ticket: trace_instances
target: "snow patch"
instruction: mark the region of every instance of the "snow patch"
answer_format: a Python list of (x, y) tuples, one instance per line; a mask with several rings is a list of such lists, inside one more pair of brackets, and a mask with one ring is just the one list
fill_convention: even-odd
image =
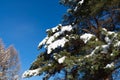
[(70, 31), (74, 28), (70, 25), (66, 26), (63, 26), (61, 30), (62, 32), (66, 31)]
[(39, 43), (38, 47), (39, 49), (45, 44), (48, 39), (48, 37), (46, 37)]
[(58, 62), (59, 64), (63, 63), (66, 57), (67, 56), (64, 56), (60, 58), (59, 57)]
[(107, 32), (107, 29), (103, 28), (101, 29), (106, 32)]
[(47, 40), (46, 44), (51, 44), (55, 39), (56, 38), (62, 33), (58, 32), (53, 35), (54, 36), (49, 37), (48, 42)]
[(91, 38), (95, 36), (95, 35), (88, 33), (86, 33), (82, 35), (81, 34), (80, 39), (81, 39), (85, 42), (83, 43), (87, 43)]
[(110, 35), (115, 34), (117, 33), (110, 31), (106, 32)]
[(41, 68), (37, 68), (39, 69), (29, 70), (25, 71), (22, 76), (23, 78), (28, 77), (35, 76), (39, 75)]
[(48, 44), (47, 50), (48, 48), (47, 52), (49, 55), (52, 51), (52, 50), (56, 49), (58, 47), (64, 47), (65, 44), (68, 40), (66, 38), (62, 38), (62, 39), (57, 40), (52, 43), (49, 45)]
[(109, 43), (108, 45), (104, 45), (98, 46), (89, 54), (84, 57), (87, 58), (88, 58), (94, 55), (96, 52), (97, 51), (101, 48), (102, 49), (100, 53), (107, 53), (109, 48)]
[(52, 66), (49, 62), (48, 66)]
[[(72, 27), (71, 25), (63, 26), (60, 24), (58, 26), (54, 27), (55, 28), (49, 29), (45, 31), (49, 31), (52, 30), (53, 33), (55, 33), (52, 36), (49, 37), (48, 36), (45, 38), (39, 43), (38, 47), (40, 49), (44, 44), (46, 49), (49, 45), (52, 44), (55, 39), (58, 38), (61, 35), (65, 33), (65, 31), (70, 32), (75, 26)], [(61, 26), (61, 27), (60, 27)], [(60, 28), (59, 27), (60, 27)]]
[(111, 53), (110, 56), (113, 56), (113, 53)]
[(109, 68), (114, 67), (114, 63), (113, 62), (111, 63), (106, 65), (105, 68)]
[(84, 3), (84, 0), (81, 0), (77, 3), (81, 5)]
[(106, 36), (105, 39), (105, 40), (107, 43), (111, 43), (111, 39), (108, 39), (110, 38)]
[(109, 44), (107, 45), (102, 45), (102, 49), (101, 53), (107, 53), (109, 48)]
[(116, 47), (120, 47), (120, 41), (119, 41), (113, 46)]
[(57, 24), (59, 25), (50, 29), (47, 29), (46, 32), (50, 31), (51, 29), (53, 33), (59, 30), (59, 27), (63, 25), (61, 24)]

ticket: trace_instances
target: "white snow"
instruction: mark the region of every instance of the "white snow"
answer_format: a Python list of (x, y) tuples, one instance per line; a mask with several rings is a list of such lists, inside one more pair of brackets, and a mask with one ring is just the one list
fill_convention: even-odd
[(29, 70), (25, 71), (22, 76), (23, 78), (33, 76), (35, 76), (39, 74), (41, 70), (41, 68), (37, 68), (39, 69)]
[[(64, 34), (65, 30), (66, 31), (70, 32), (73, 28), (75, 26), (72, 27), (71, 25), (63, 26), (59, 25), (51, 29), (49, 29), (46, 31), (52, 30), (54, 33), (56, 30), (56, 34), (55, 32), (52, 36), (48, 37), (48, 36), (41, 41), (38, 46), (38, 48), (41, 48), (44, 44), (46, 49), (50, 44), (50, 47), (53, 42), (54, 42), (55, 38), (59, 37), (60, 35)], [(58, 32), (58, 26), (61, 26), (61, 28)]]
[(67, 56), (64, 56), (60, 58), (59, 57), (58, 62), (59, 64), (63, 63), (66, 57)]
[(101, 29), (106, 32), (107, 32), (107, 29), (103, 28)]
[(96, 51), (97, 50), (101, 47), (97, 46), (91, 53), (90, 56), (92, 56)]
[(100, 46), (102, 47), (102, 49), (101, 53), (107, 53), (109, 48), (109, 43), (108, 45), (104, 45)]
[(89, 33), (86, 33), (82, 35), (81, 34), (80, 39), (81, 39), (85, 42), (83, 43), (87, 43), (93, 36), (94, 38), (94, 35)]
[(106, 36), (105, 39), (105, 40), (107, 43), (111, 43), (111, 39), (108, 39), (110, 38)]
[(101, 47), (99, 46), (98, 46), (90, 53), (93, 54), (94, 54), (96, 50), (97, 50)]
[(53, 33), (59, 30), (59, 27), (63, 25), (59, 24), (57, 26), (50, 29), (47, 29), (46, 32), (50, 31), (51, 29)]
[(66, 26), (63, 26), (61, 29), (62, 32), (66, 31), (70, 31), (74, 28), (70, 25)]
[(52, 30), (53, 34), (54, 32), (58, 32), (59, 31), (59, 26), (61, 26), (61, 30), (60, 31), (64, 32), (65, 31), (71, 31), (73, 29), (71, 25), (63, 26), (60, 24), (59, 25), (51, 29), (48, 29), (45, 31), (49, 32), (47, 31)]
[(87, 58), (88, 58), (94, 55), (96, 51), (100, 49), (101, 47), (101, 50), (102, 48), (101, 53), (107, 53), (109, 48), (109, 43), (108, 45), (104, 45), (98, 46), (89, 54), (84, 57)]
[(84, 0), (81, 0), (77, 3), (81, 5), (84, 3)]
[(77, 5), (74, 9), (74, 11), (77, 11), (78, 7)]
[(56, 60), (57, 60), (57, 58), (54, 54), (53, 58)]
[(52, 66), (49, 62), (48, 66)]
[(105, 68), (109, 68), (114, 67), (114, 63), (113, 62), (111, 63), (106, 65)]
[(117, 34), (113, 31), (107, 31), (107, 29), (103, 28), (101, 29), (108, 33), (108, 35)]
[(115, 34), (117, 33), (110, 31), (106, 32), (110, 35)]
[(71, 25), (67, 25), (69, 26), (63, 26), (60, 31), (55, 33), (53, 36), (49, 37), (48, 41), (45, 43), (48, 44), (52, 43), (55, 39), (56, 38), (62, 34), (66, 31), (71, 31), (73, 29)]
[(100, 47), (101, 46), (97, 46), (91, 53), (85, 56), (85, 58), (88, 58), (94, 55), (97, 49), (98, 50)]
[(38, 48), (40, 48), (45, 44), (48, 39), (48, 36), (46, 37), (39, 43)]
[(119, 41), (113, 46), (116, 47), (120, 47), (120, 41)]
[(84, 0), (80, 0), (77, 4), (77, 5), (74, 9), (74, 11), (78, 11), (77, 10), (84, 2)]
[(48, 48), (47, 52), (49, 55), (52, 51), (52, 50), (56, 49), (58, 47), (64, 47), (65, 44), (68, 40), (66, 38), (62, 38), (62, 39), (57, 40), (52, 43), (49, 45), (48, 44), (47, 50)]
[(113, 56), (113, 53), (111, 53), (110, 56)]

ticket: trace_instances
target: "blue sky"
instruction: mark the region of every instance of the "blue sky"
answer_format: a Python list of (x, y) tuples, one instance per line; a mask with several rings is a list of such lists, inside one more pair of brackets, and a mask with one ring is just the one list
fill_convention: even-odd
[[(21, 62), (21, 73), (28, 69), (29, 69), (30, 65), (35, 59), (40, 52), (40, 51), (37, 50), (38, 43), (46, 36), (45, 30), (48, 28), (54, 27), (55, 26), (61, 22), (63, 14), (64, 14), (66, 10), (63, 6), (59, 4), (59, 0), (51, 0), (53, 1), (45, 0), (0, 0), (0, 38), (2, 38), (3, 42), (4, 42), (6, 47), (7, 47), (12, 44), (16, 48), (19, 53)], [(40, 80), (40, 77), (32, 77), (34, 78), (24, 79), (22, 80)]]

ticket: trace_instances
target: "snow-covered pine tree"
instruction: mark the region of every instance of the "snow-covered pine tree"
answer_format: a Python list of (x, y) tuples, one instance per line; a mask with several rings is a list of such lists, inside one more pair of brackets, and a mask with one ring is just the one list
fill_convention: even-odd
[(47, 36), (39, 43), (38, 47), (40, 50), (43, 46), (45, 49), (45, 51), (40, 53), (40, 54), (30, 67), (30, 69), (23, 74), (23, 77), (28, 77), (40, 75), (43, 73), (45, 74), (43, 80), (47, 80), (53, 75), (62, 71), (64, 72), (64, 77), (61, 78), (61, 80), (110, 80), (114, 80), (116, 75), (117, 75), (117, 71), (120, 67), (119, 63), (120, 59), (120, 37), (119, 24), (120, 20), (119, 16), (120, 12), (119, 9), (120, 5), (120, 1), (118, 0), (60, 0), (60, 3), (64, 5), (69, 7), (67, 15), (65, 15), (63, 23), (56, 26), (56, 27), (46, 30), (47, 34)]

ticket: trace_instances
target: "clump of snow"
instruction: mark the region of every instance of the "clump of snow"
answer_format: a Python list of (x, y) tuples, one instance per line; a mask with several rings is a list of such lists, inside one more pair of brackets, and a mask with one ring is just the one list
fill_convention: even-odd
[(64, 47), (64, 45), (68, 40), (65, 38), (64, 37), (62, 38), (56, 39), (67, 31), (68, 32), (69, 32), (73, 30), (73, 28), (77, 27), (75, 26), (69, 25), (65, 26), (59, 25), (51, 29), (46, 30), (48, 31), (52, 30), (52, 31), (54, 34), (48, 37), (48, 36), (44, 39), (42, 39), (44, 40), (40, 42), (38, 46), (38, 48), (40, 48), (44, 45), (47, 50), (47, 52), (49, 55), (52, 51), (53, 50), (59, 47)]
[(110, 31), (106, 32), (110, 35), (115, 34), (117, 33)]
[(51, 29), (53, 33), (57, 31), (59, 31), (59, 27), (63, 25), (61, 24), (57, 24), (59, 25), (50, 29), (47, 29), (46, 32), (50, 31)]
[(52, 50), (56, 49), (58, 47), (64, 47), (65, 44), (68, 40), (66, 38), (62, 38), (62, 39), (57, 40), (52, 43), (49, 45), (48, 44), (47, 50), (48, 48), (47, 52), (49, 55), (52, 51)]
[(39, 43), (38, 48), (40, 48), (45, 44), (48, 39), (48, 36), (46, 37)]
[(62, 34), (66, 31), (70, 32), (73, 28), (72, 27), (71, 25), (67, 25), (69, 26), (65, 26), (61, 27), (61, 30), (55, 33), (53, 36), (49, 37), (48, 41), (45, 43), (48, 44), (52, 43), (55, 39), (56, 38)]
[[(70, 31), (74, 28), (70, 25), (64, 26), (63, 27), (60, 23), (59, 25), (51, 29), (48, 29), (45, 31), (47, 32), (51, 30), (53, 33), (56, 32), (61, 31), (62, 32), (66, 31)], [(60, 28), (59, 29), (59, 27), (60, 27)]]
[[(115, 41), (114, 47), (120, 47), (120, 41), (116, 38), (118, 34), (119, 33), (117, 33), (113, 31), (107, 31), (104, 27), (103, 30), (107, 33), (105, 39), (106, 42), (110, 44)], [(112, 35), (113, 37), (111, 39), (107, 36)]]
[(84, 0), (81, 0), (77, 3), (81, 5), (84, 3)]
[(49, 62), (48, 66), (52, 66)]
[(74, 9), (74, 11), (77, 11), (78, 7), (77, 5)]
[(48, 41), (46, 43), (47, 45), (52, 43), (55, 39), (56, 38), (62, 34), (66, 31), (71, 31), (73, 29), (71, 25), (67, 25), (69, 26), (65, 26), (61, 27), (61, 30), (55, 33), (53, 36), (49, 37)]
[(110, 56), (113, 56), (113, 53), (111, 53)]
[(81, 61), (81, 59), (78, 59), (78, 61)]
[(66, 26), (63, 26), (61, 29), (62, 32), (66, 31), (70, 31), (74, 28), (70, 25)]
[[(46, 31), (52, 30), (52, 32), (57, 32), (52, 35), (53, 36), (48, 37), (48, 36), (41, 41), (38, 46), (38, 48), (40, 48), (44, 45), (46, 45), (46, 47), (54, 41), (55, 39), (56, 38), (63, 34), (64, 34), (65, 30), (66, 31), (70, 32), (74, 27), (75, 26), (72, 27), (71, 25), (63, 26), (60, 24), (59, 25), (51, 29), (49, 29)], [(60, 31), (58, 27), (61, 26)]]
[(88, 58), (94, 55), (97, 49), (98, 51), (99, 47), (98, 45), (91, 53), (91, 54), (86, 55), (85, 58)]
[(106, 43), (110, 43), (111, 41), (111, 40), (107, 35), (105, 38)]
[(103, 28), (101, 29), (106, 32), (107, 32), (107, 29)]
[(103, 28), (101, 29), (106, 32), (108, 33), (105, 35), (109, 34), (107, 35), (118, 34), (113, 31), (107, 31), (107, 29)]
[(101, 29), (107, 33), (106, 35), (108, 36), (109, 35), (113, 35), (113, 33), (115, 37), (116, 35), (118, 34), (113, 31), (107, 31), (107, 29), (103, 28)]
[(113, 46), (116, 47), (120, 47), (120, 41), (119, 41)]
[(81, 34), (80, 39), (81, 39), (85, 42), (83, 43), (87, 43), (91, 38), (95, 36), (95, 35), (88, 33), (86, 33), (82, 35)]
[(63, 33), (58, 32), (53, 35), (54, 36), (49, 37), (49, 38), (46, 43), (47, 45), (53, 42), (55, 39), (56, 38)]
[(56, 60), (57, 58), (54, 54), (53, 58)]
[(22, 76), (23, 78), (28, 77), (39, 75), (41, 68), (37, 68), (39, 69), (29, 70), (25, 71)]
[(101, 45), (102, 49), (101, 53), (107, 53), (110, 46), (109, 44), (105, 45), (102, 45), (102, 47)]
[(114, 67), (114, 63), (113, 62), (111, 63), (106, 65), (105, 68), (109, 68)]
[(98, 38), (96, 38), (95, 41), (98, 41)]
[(98, 52), (101, 47), (100, 53), (107, 53), (109, 48), (109, 43), (108, 45), (104, 45), (98, 46), (89, 54), (84, 57), (87, 58), (88, 58), (92, 56), (96, 53), (97, 50)]
[(97, 50), (101, 47), (97, 46), (91, 53), (92, 56), (96, 51)]
[(66, 57), (67, 56), (64, 56), (58, 59), (58, 63), (61, 64), (63, 63)]
[(74, 9), (74, 11), (78, 11), (77, 10), (84, 2), (84, 0), (80, 0), (77, 5)]

